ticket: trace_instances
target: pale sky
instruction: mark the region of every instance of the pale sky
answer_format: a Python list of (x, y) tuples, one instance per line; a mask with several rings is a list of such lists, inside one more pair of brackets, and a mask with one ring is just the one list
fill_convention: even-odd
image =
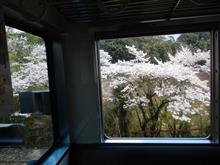
[(169, 35), (165, 35), (165, 37), (169, 38), (169, 36), (175, 37), (174, 38), (176, 42), (177, 38), (181, 35), (179, 34), (173, 34)]

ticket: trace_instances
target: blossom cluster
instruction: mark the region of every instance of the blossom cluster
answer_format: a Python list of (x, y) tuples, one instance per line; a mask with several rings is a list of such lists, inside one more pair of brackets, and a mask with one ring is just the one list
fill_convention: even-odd
[[(12, 81), (12, 85), (15, 93), (22, 91), (28, 90), (28, 88), (36, 86), (41, 86), (48, 87), (48, 75), (46, 59), (46, 54), (45, 47), (44, 45), (34, 44), (36, 45), (31, 45), (27, 43), (27, 38), (23, 37), (19, 38), (18, 37), (14, 37), (8, 39), (9, 58), (11, 59), (15, 58), (18, 60), (10, 60), (10, 65), (12, 69), (12, 76), (11, 74)], [(13, 68), (18, 68), (14, 71)], [(20, 56), (22, 57), (18, 57), (18, 55)]]
[[(155, 81), (152, 86), (153, 93), (159, 97), (166, 97), (169, 101), (167, 109), (172, 115), (176, 119), (184, 121), (191, 121), (191, 115), (201, 113), (199, 114), (204, 114), (203, 109), (210, 106), (210, 87), (209, 83), (210, 75), (210, 51), (202, 52), (200, 51), (193, 53), (187, 48), (183, 47), (175, 56), (169, 55), (170, 60), (164, 63), (156, 59), (157, 64), (151, 63), (147, 54), (142, 51), (135, 48), (135, 46), (126, 46), (128, 52), (134, 55), (135, 59), (128, 61), (119, 61), (113, 64), (111, 62), (111, 56), (106, 52), (100, 49), (100, 58), (102, 82), (110, 84), (104, 88), (111, 88), (106, 91), (111, 91), (120, 87), (123, 85), (124, 87), (121, 91), (122, 95), (126, 98), (126, 100), (123, 106), (126, 110), (139, 104), (143, 106), (148, 106), (149, 101), (144, 95), (136, 94), (134, 93), (139, 86), (135, 82), (146, 77), (152, 81)], [(113, 100), (114, 96), (110, 93), (103, 95), (103, 98), (107, 100)], [(204, 79), (201, 75), (207, 75)], [(149, 87), (146, 81), (144, 85)]]

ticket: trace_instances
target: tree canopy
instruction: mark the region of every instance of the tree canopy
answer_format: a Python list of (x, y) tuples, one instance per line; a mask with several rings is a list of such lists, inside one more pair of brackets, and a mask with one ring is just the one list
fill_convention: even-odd
[(176, 41), (173, 37), (157, 36), (136, 37), (130, 38), (123, 38), (113, 39), (101, 40), (99, 43), (100, 48), (109, 53), (112, 59), (111, 62), (114, 63), (118, 62), (118, 60), (125, 61), (123, 60), (127, 61), (131, 60), (135, 58), (131, 53), (129, 53), (125, 46), (130, 46), (134, 45), (137, 49), (141, 50), (146, 53), (147, 53), (148, 57), (152, 57), (150, 59), (151, 62), (156, 63), (155, 58), (154, 60), (155, 56), (159, 61), (165, 62), (169, 60), (169, 58), (168, 54), (174, 55), (181, 49), (181, 45), (185, 47), (187, 47), (193, 52), (198, 51), (196, 50), (206, 51), (210, 49), (211, 40), (210, 39), (210, 33), (208, 32), (197, 32), (195, 33), (183, 33), (178, 37)]
[(210, 37), (210, 33), (208, 32), (199, 32), (195, 33), (186, 33), (182, 34), (178, 37), (177, 42), (181, 43), (183, 46), (187, 46), (192, 52), (194, 52), (199, 49), (202, 51), (206, 51), (210, 49), (211, 42)]
[(169, 60), (168, 54), (174, 55), (181, 48), (180, 44), (176, 42), (172, 39), (161, 36), (147, 36), (149, 37), (145, 37), (125, 38), (116, 39), (102, 40), (100, 42), (100, 49), (102, 49), (105, 51), (109, 52), (110, 56), (112, 57), (112, 61), (110, 62), (114, 63), (120, 60), (124, 61), (123, 60), (127, 61), (135, 58), (134, 55), (130, 54), (126, 48), (126, 45), (130, 46), (134, 45), (136, 48), (141, 50), (151, 57), (151, 62), (155, 62), (153, 57), (155, 57), (159, 60), (165, 62)]

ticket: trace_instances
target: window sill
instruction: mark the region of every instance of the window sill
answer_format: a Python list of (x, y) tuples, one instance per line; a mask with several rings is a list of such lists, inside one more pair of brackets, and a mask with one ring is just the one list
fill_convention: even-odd
[(171, 139), (167, 138), (112, 138), (104, 140), (104, 143), (113, 143), (130, 144), (210, 144), (215, 143), (209, 139), (205, 138), (194, 138), (188, 139), (190, 138), (173, 138)]
[(47, 160), (44, 160), (42, 164), (44, 165), (57, 164), (61, 161), (64, 156), (65, 156), (69, 149), (69, 145), (61, 145), (63, 146), (59, 146), (55, 148), (52, 152), (46, 159)]
[(24, 142), (24, 138), (23, 136), (24, 132), (24, 128), (23, 124), (0, 124), (0, 145), (2, 146), (9, 145), (13, 145), (11, 144), (16, 145), (23, 144)]

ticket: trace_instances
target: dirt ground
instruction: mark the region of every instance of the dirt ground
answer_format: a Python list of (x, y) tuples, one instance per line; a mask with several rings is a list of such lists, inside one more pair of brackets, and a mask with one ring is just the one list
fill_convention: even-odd
[(27, 162), (31, 160), (35, 160), (40, 158), (47, 150), (48, 149), (37, 149), (19, 148), (0, 148), (0, 165), (26, 165)]

